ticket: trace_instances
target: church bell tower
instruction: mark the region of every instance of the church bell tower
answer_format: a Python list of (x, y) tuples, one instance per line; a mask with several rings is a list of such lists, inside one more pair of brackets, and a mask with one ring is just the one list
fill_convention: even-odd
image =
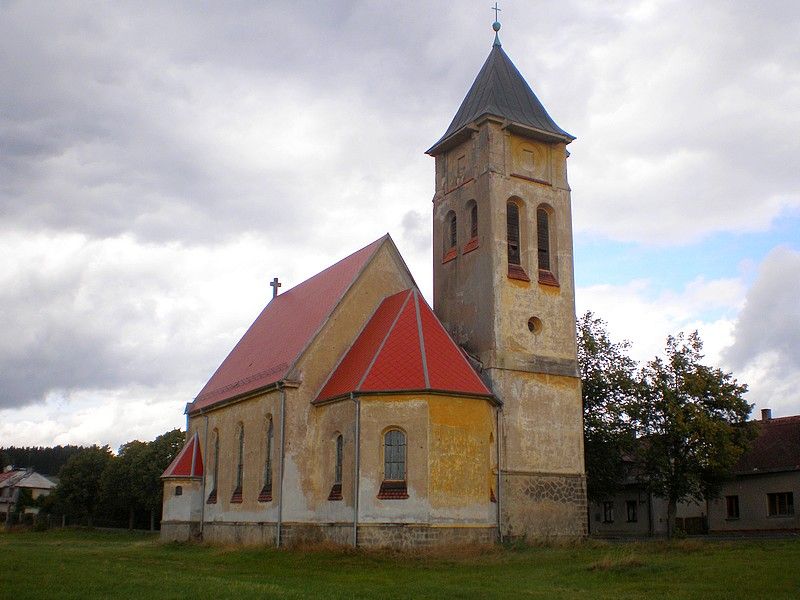
[(455, 340), (481, 364), (482, 376), (502, 403), (499, 425), (499, 508), (502, 535), (515, 537), (578, 536), (586, 535), (586, 504), (581, 391), (577, 363), (570, 189), (567, 180), (567, 145), (575, 139), (555, 123), (502, 48), (497, 34), (489, 55), (444, 135), (426, 152), (435, 158), (435, 194), (433, 200), (433, 233), (434, 310)]

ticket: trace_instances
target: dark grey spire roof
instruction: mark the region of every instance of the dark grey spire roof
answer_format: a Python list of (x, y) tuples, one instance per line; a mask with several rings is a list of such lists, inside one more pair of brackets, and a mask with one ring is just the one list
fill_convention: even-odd
[(483, 115), (491, 115), (506, 119), (514, 124), (529, 128), (542, 135), (568, 143), (576, 139), (557, 125), (549, 115), (530, 87), (499, 44), (495, 44), (445, 134), (426, 153), (433, 154), (456, 141), (463, 129)]

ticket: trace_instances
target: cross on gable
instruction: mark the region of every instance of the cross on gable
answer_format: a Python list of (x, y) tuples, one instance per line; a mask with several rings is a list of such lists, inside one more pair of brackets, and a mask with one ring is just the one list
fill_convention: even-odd
[(269, 286), (273, 287), (273, 298), (275, 298), (278, 294), (278, 288), (282, 286), (277, 277), (276, 277), (270, 282)]

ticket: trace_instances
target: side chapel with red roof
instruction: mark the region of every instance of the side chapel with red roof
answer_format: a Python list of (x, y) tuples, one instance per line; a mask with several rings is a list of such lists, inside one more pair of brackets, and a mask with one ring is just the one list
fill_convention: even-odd
[(272, 299), (187, 408), (187, 445), (164, 473), (163, 539), (282, 545), (318, 539), (363, 546), (405, 546), (496, 541), (508, 537), (583, 536), (587, 528), (580, 383), (577, 371), (570, 192), (566, 175), (567, 145), (574, 139), (554, 122), (502, 48), (497, 35), (489, 55), (445, 134), (426, 152), (435, 158), (435, 193), (433, 199), (434, 308), (427, 304), (389, 234)]

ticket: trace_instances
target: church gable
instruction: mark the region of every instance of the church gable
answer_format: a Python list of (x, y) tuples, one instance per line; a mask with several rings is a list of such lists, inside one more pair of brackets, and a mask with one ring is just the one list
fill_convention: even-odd
[(220, 366), (189, 407), (190, 414), (238, 396), (256, 391), (285, 378), (349, 289), (388, 238), (384, 236), (289, 290), (272, 299)]
[(417, 290), (413, 288), (393, 295), (383, 301), (326, 383), (316, 399), (318, 403), (346, 396), (351, 393), (363, 394), (380, 392), (431, 391), (490, 397), (491, 393), (477, 375)]

